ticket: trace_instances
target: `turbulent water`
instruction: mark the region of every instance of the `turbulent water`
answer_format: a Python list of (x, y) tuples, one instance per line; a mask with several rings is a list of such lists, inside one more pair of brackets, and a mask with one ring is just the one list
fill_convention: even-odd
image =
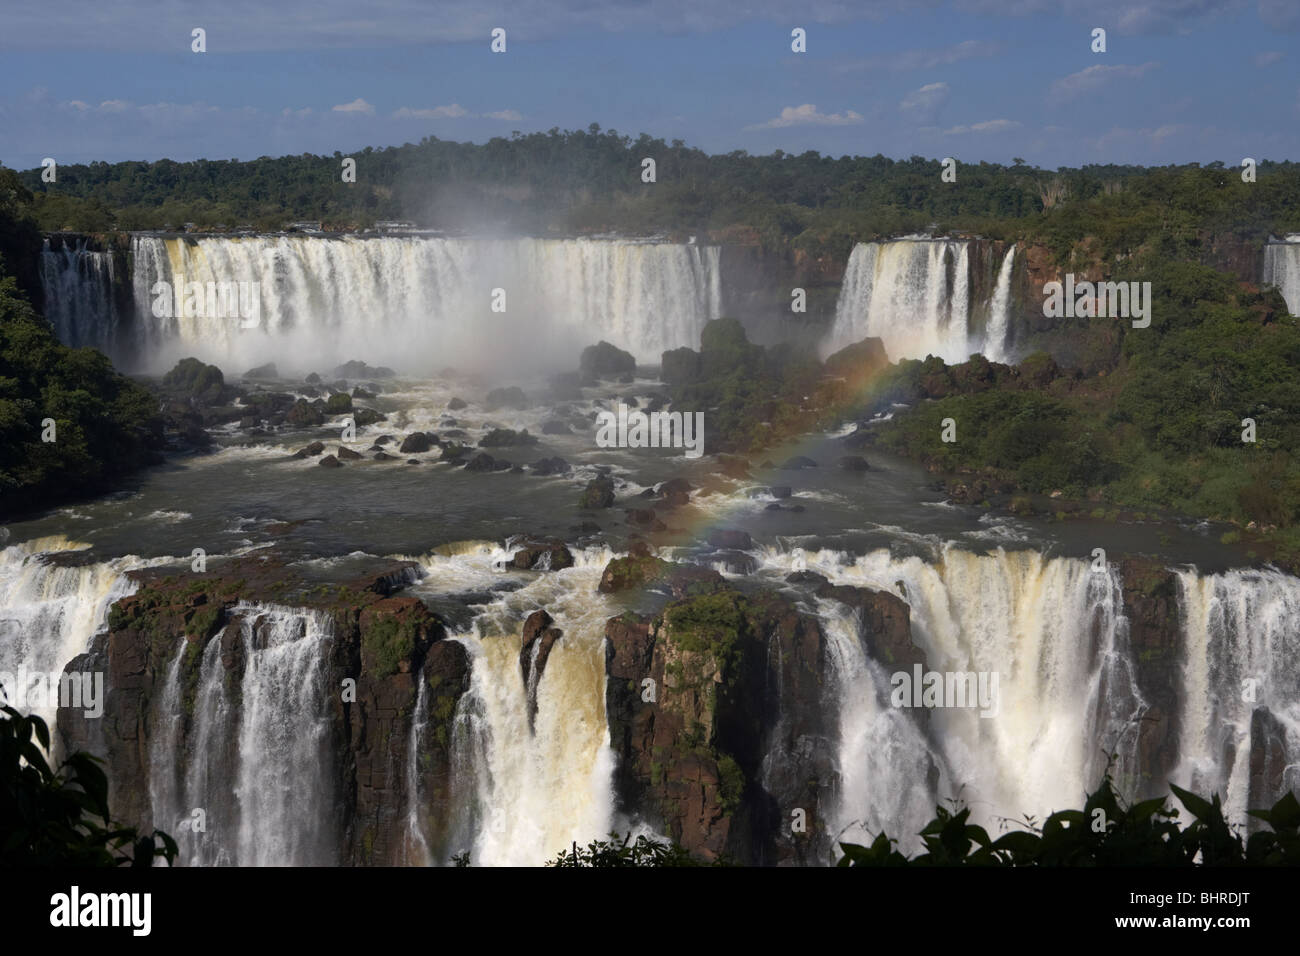
[(64, 342), (105, 347), (123, 364), (149, 370), (168, 369), (178, 358), (194, 355), (232, 372), (270, 361), (304, 372), (361, 357), (415, 374), (428, 375), (448, 365), (560, 362), (568, 368), (576, 351), (602, 337), (646, 361), (657, 362), (663, 350), (697, 343), (704, 322), (721, 314), (721, 282), (717, 247), (634, 240), (264, 236), (185, 239), (137, 235), (131, 243), (133, 314), (116, 316), (111, 301), (111, 258), (81, 249), (45, 253), (43, 269), (48, 311)]
[(1287, 237), (1286, 242), (1270, 242), (1264, 246), (1264, 284), (1274, 286), (1280, 290), (1292, 314), (1300, 314), (1300, 235)]
[[(1006, 252), (991, 304), (974, 300), (972, 241), (919, 238), (910, 238), (879, 242), (858, 243), (852, 250), (842, 283), (833, 326), (823, 349), (829, 353), (870, 336), (881, 337), (890, 359), (938, 356), (950, 363), (962, 362), (976, 351), (1004, 355), (1009, 326), (1010, 288), (1013, 251)], [(976, 318), (986, 314), (985, 332), (980, 332)]]

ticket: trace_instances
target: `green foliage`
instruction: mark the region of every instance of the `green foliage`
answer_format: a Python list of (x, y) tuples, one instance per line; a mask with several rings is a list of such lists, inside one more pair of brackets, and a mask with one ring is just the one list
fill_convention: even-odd
[[(90, 348), (70, 349), (58, 343), (49, 324), (40, 318), (18, 291), (14, 278), (0, 276), (0, 515), (110, 489), (114, 483), (141, 466), (158, 460), (161, 435), (154, 398), (142, 387), (118, 374), (104, 355)], [(47, 417), (55, 421), (54, 442), (42, 441)]]
[(969, 807), (951, 811), (939, 806), (935, 817), (920, 833), (925, 851), (909, 859), (897, 850), (892, 839), (882, 832), (870, 845), (840, 844), (844, 854), (838, 866), (1177, 866), (1300, 865), (1300, 802), (1289, 792), (1270, 809), (1248, 811), (1250, 815), (1264, 821), (1270, 829), (1257, 831), (1244, 841), (1225, 820), (1217, 794), (1210, 801), (1170, 784), (1171, 789), (1192, 819), (1185, 828), (1178, 825), (1179, 810), (1166, 806), (1168, 797), (1159, 797), (1129, 805), (1117, 797), (1108, 774), (1097, 789), (1087, 797), (1084, 809), (1053, 812), (1039, 827), (1031, 818), (1024, 829), (1013, 830), (994, 841), (984, 828), (968, 823)]
[(409, 660), (416, 647), (416, 625), (411, 621), (392, 616), (379, 616), (366, 624), (362, 632), (362, 649), (366, 661), (373, 669), (374, 676), (382, 678), (397, 673), (401, 662)]
[(622, 837), (612, 832), (607, 840), (594, 840), (584, 847), (580, 847), (574, 842), (570, 850), (561, 852), (545, 865), (552, 867), (688, 867), (704, 865), (692, 858), (686, 850), (677, 844), (660, 841), (641, 834), (632, 842), (630, 831)]
[(6, 705), (0, 717), (0, 867), (58, 866), (151, 866), (155, 857), (163, 857), (170, 866), (178, 849), (170, 836), (158, 830), (141, 837), (136, 830), (113, 823), (107, 801), (108, 781), (96, 758), (84, 753), (71, 754), (56, 771), (50, 768), (44, 755), (50, 740), (48, 727), (40, 717), (23, 715)]

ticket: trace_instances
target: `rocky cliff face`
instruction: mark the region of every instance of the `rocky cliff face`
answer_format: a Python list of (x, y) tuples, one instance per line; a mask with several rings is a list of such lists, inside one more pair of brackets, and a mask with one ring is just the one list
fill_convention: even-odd
[[(195, 697), (200, 665), (211, 642), (218, 642), (224, 705), (232, 710), (232, 726), (239, 726), (248, 649), (266, 640), (268, 608), (294, 608), (325, 615), (331, 626), (321, 687), (327, 692), (329, 782), (337, 802), (316, 825), (326, 832), (325, 844), (342, 848), (336, 863), (390, 865), (413, 861), (407, 824), (412, 776), (424, 801), (445, 804), (449, 795), (451, 719), (469, 681), (469, 663), (463, 646), (446, 640), (442, 622), (415, 597), (390, 595), (414, 579), (415, 567), (407, 563), (379, 565), (348, 581), (306, 582), (291, 567), (275, 560), (239, 559), (205, 573), (183, 576), (138, 572), (139, 591), (113, 606), (108, 628), (88, 654), (71, 662), (71, 668), (104, 670), (107, 698), (102, 720), (87, 720), (79, 709), (61, 709), (56, 722), (64, 751), (85, 749), (105, 757), (110, 778), (110, 803), (119, 819), (145, 829), (170, 827), (152, 804), (156, 740), (165, 727), (178, 726), (171, 757), (182, 770), (200, 745), (195, 733)], [(425, 684), (425, 721), (414, 768), (408, 767), (408, 745), (422, 680)], [(167, 713), (166, 679), (178, 653), (185, 655), (180, 662), (180, 714)], [(445, 814), (430, 818), (429, 849), (435, 858), (446, 850)], [(232, 751), (220, 765), (236, 767), (238, 740), (232, 734), (219, 743)]]
[[(694, 593), (682, 596), (651, 616), (625, 615), (607, 622), (607, 708), (612, 745), (618, 759), (616, 791), (623, 810), (647, 817), (690, 851), (708, 860), (723, 857), (745, 864), (824, 863), (830, 859), (832, 835), (826, 830), (834, 808), (836, 721), (824, 635), (819, 619), (786, 593), (734, 589), (720, 581), (695, 583)], [(907, 605), (891, 595), (855, 588), (832, 588), (818, 575), (794, 575), (790, 582), (806, 594), (841, 600), (857, 610), (861, 624), (861, 637), (868, 654), (892, 663), (922, 659), (910, 640)]]

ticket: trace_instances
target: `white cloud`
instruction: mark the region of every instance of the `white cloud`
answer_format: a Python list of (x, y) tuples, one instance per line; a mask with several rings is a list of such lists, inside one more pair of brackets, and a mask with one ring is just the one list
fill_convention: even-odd
[(968, 125), (960, 125), (944, 130), (944, 135), (962, 135), (972, 133), (1000, 133), (1019, 128), (1022, 124), (1018, 121), (1006, 119), (995, 119)]
[(1265, 51), (1255, 55), (1253, 59), (1255, 65), (1260, 68), (1265, 68), (1283, 59), (1286, 54), (1281, 51)]
[(483, 116), (486, 118), (504, 121), (519, 121), (524, 118), (517, 110), (509, 109), (484, 113)]
[(784, 107), (779, 116), (763, 123), (746, 126), (748, 130), (790, 127), (804, 125), (819, 125), (826, 126), (853, 125), (863, 122), (863, 117), (852, 109), (841, 113), (824, 114), (819, 112), (814, 104), (804, 104), (797, 107)]
[(457, 120), (465, 116), (472, 116), (474, 115), (458, 103), (453, 103), (444, 107), (434, 107), (427, 109), (404, 107), (393, 113), (394, 120)]
[(1113, 80), (1124, 79), (1139, 79), (1146, 73), (1160, 65), (1156, 62), (1150, 62), (1139, 65), (1095, 65), (1057, 80), (1052, 84), (1049, 95), (1052, 99), (1065, 100), (1103, 87)]
[(906, 114), (916, 122), (927, 123), (932, 122), (936, 113), (948, 100), (950, 93), (948, 83), (936, 82), (907, 93), (899, 103), (899, 110)]
[(363, 113), (369, 115), (373, 115), (375, 111), (374, 106), (370, 104), (361, 98), (359, 98), (349, 103), (336, 105), (331, 109), (336, 112), (353, 113)]
[(122, 112), (129, 108), (130, 104), (128, 101), (117, 99), (102, 101), (98, 108), (102, 112)]

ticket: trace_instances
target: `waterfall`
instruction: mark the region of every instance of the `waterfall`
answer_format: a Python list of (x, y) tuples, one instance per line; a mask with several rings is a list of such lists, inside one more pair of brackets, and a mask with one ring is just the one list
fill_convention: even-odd
[(418, 684), (417, 698), (409, 741), (406, 765), (406, 798), (408, 803), (407, 826), (407, 839), (404, 845), (407, 865), (429, 866), (433, 861), (421, 815), (423, 800), (420, 784), (420, 761), (423, 743), (427, 735), (428, 721), (427, 680), (421, 675)]
[[(1270, 806), (1288, 789), (1300, 789), (1300, 579), (1276, 571), (1240, 570), (1202, 577), (1187, 569), (1179, 573), (1182, 626), (1185, 639), (1181, 755), (1177, 776), (1181, 784), (1198, 793), (1219, 792), (1230, 820), (1243, 820), (1247, 809)], [(1282, 753), (1277, 780), (1259, 779), (1251, 763), (1264, 751), (1265, 741), (1253, 739), (1253, 717), (1263, 710), (1278, 724)]]
[[(74, 657), (87, 651), (93, 635), (105, 625), (109, 608), (117, 600), (135, 591), (135, 585), (124, 576), (128, 569), (160, 562), (143, 560), (130, 556), (97, 563), (76, 555), (91, 546), (53, 535), (0, 550), (0, 672), (16, 676), (21, 666), (29, 674), (58, 675)], [(57, 701), (45, 701), (44, 705), (28, 708), (53, 728)]]
[(74, 246), (65, 242), (57, 250), (52, 248), (50, 240), (45, 239), (40, 262), (40, 271), (45, 303), (44, 310), (60, 342), (73, 347), (93, 347), (111, 355), (116, 346), (118, 315), (114, 297), (114, 263), (112, 253), (89, 250), (85, 239), (79, 239)]
[(1016, 247), (1012, 244), (1006, 251), (999, 272), (993, 297), (990, 306), (983, 353), (990, 361), (1005, 363), (1010, 361), (1010, 349), (1009, 334), (1010, 330), (1011, 284)]
[[(150, 765), (155, 824), (180, 836), (180, 861), (190, 865), (327, 865), (337, 862), (338, 839), (327, 689), (324, 683), (324, 663), (333, 628), (327, 615), (319, 612), (241, 604), (231, 611), (235, 622), (210, 640), (203, 652), (193, 699), (188, 741), (182, 744), (177, 730), (165, 730), (152, 740)], [(176, 727), (184, 718), (179, 665), (172, 660), (154, 719), (156, 727)], [(227, 674), (221, 647), (235, 626), (245, 662), (242, 676)], [(202, 809), (206, 827), (201, 832), (191, 829), (192, 813)], [(177, 660), (187, 651), (182, 642)]]
[(1287, 236), (1284, 242), (1269, 242), (1264, 247), (1264, 266), (1263, 283), (1275, 287), (1280, 290), (1292, 315), (1300, 314), (1300, 234)]
[(933, 354), (950, 363), (962, 362), (972, 354), (986, 348), (1002, 348), (1009, 322), (1011, 251), (1007, 252), (998, 280), (1001, 299), (995, 291), (983, 343), (971, 320), (975, 313), (972, 241), (909, 237), (892, 241), (860, 243), (852, 249), (839, 295), (834, 323), (823, 348), (825, 355), (869, 336), (880, 337), (890, 358), (923, 358)]
[[(1117, 753), (1114, 775), (1122, 789), (1137, 779), (1137, 727), (1144, 708), (1133, 677), (1120, 581), (1116, 571), (1094, 572), (1088, 562), (1025, 551), (976, 554), (948, 545), (933, 563), (879, 551), (858, 557), (827, 550), (807, 557), (807, 567), (840, 583), (895, 593), (910, 605), (913, 642), (925, 653), (927, 671), (998, 674), (994, 713), (986, 719), (977, 707), (893, 708), (889, 669), (864, 657), (854, 624), (832, 604), (822, 606), (839, 723), (840, 806), (835, 823), (847, 839), (863, 837), (856, 824), (898, 838), (905, 849), (916, 850), (915, 834), (940, 801), (956, 796), (971, 807), (973, 820), (994, 829), (999, 818), (1031, 814), (1040, 819), (1051, 811), (1077, 805), (1105, 771), (1107, 752)], [(789, 554), (768, 554), (767, 563), (785, 571), (792, 566)]]
[[(617, 612), (613, 604), (595, 590), (609, 553), (605, 548), (575, 553), (575, 567), (531, 578), (527, 585), (486, 607), (471, 631), (454, 636), (467, 648), (471, 658), (470, 686), (455, 715), (452, 734), (453, 840), (470, 849), (474, 865), (539, 865), (575, 841), (581, 844), (608, 835), (614, 821), (612, 784), (613, 760), (605, 711), (605, 622)], [(553, 647), (536, 689), (537, 713), (530, 729), (528, 694), (520, 664), (523, 618), (539, 607), (548, 611), (563, 634)], [(438, 588), (437, 571), (457, 575), (440, 562), (434, 574), (420, 582), (419, 588)]]
[[(703, 324), (720, 313), (721, 289), (718, 248), (653, 241), (372, 237), (264, 237), (182, 239), (140, 235), (132, 239), (135, 322), (133, 354), (138, 364), (157, 370), (189, 354), (234, 371), (270, 360), (325, 369), (355, 357), (425, 376), (449, 364), (557, 361), (569, 368), (576, 350), (603, 338), (633, 353), (641, 361), (657, 362), (663, 349), (697, 344)], [(159, 281), (193, 299), (178, 317), (175, 296), (154, 291)]]

